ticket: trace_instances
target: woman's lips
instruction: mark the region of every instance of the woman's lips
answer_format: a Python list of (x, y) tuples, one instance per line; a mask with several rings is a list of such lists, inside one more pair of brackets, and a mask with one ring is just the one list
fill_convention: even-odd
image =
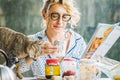
[(62, 27), (60, 26), (53, 26), (57, 29), (62, 29)]

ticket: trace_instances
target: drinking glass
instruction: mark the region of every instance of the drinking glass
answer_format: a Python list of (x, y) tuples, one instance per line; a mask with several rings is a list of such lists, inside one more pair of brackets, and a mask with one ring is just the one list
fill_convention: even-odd
[(56, 40), (55, 42), (54, 40), (54, 45), (58, 47), (58, 51), (52, 56), (56, 57), (64, 57), (65, 55), (66, 47), (65, 43), (66, 45), (65, 41)]

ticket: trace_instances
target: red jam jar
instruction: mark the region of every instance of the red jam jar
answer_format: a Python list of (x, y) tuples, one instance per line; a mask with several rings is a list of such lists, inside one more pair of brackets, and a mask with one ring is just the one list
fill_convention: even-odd
[(63, 78), (67, 76), (74, 76), (75, 78), (76, 72), (76, 61), (74, 59), (70, 58), (64, 58), (63, 62), (62, 63), (62, 76)]

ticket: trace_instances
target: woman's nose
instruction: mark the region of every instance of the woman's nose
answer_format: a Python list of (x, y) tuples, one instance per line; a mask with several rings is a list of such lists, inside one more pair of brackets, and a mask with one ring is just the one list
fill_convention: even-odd
[(63, 23), (62, 17), (61, 16), (58, 20), (58, 23), (61, 24)]

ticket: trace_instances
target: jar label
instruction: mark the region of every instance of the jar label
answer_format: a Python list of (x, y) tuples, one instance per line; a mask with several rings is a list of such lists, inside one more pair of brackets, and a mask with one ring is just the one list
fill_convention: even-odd
[(55, 66), (51, 65), (53, 66), (49, 65), (46, 65), (45, 68), (45, 74), (48, 75), (58, 75), (56, 76), (60, 75), (60, 66), (58, 65), (53, 65)]

